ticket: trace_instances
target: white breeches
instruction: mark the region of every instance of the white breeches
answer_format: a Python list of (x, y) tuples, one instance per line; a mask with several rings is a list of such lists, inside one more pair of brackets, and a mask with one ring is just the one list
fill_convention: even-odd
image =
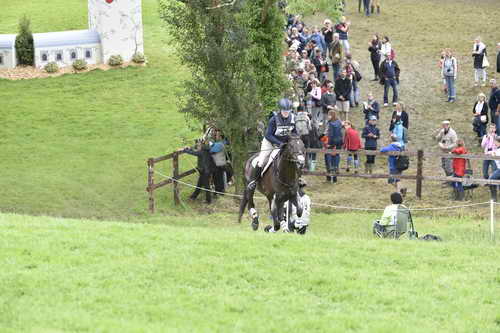
[(258, 157), (257, 158), (257, 165), (262, 168), (267, 159), (275, 148), (272, 143), (265, 138), (264, 138), (261, 144), (260, 152)]

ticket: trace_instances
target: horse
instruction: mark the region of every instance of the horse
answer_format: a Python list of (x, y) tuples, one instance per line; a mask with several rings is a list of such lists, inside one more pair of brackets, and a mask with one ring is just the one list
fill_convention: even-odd
[[(299, 135), (293, 134), (289, 136), (289, 141), (281, 148), (279, 153), (262, 177), (258, 180), (257, 187), (258, 191), (264, 195), (268, 201), (269, 207), (273, 220), (273, 226), (269, 225), (264, 228), (265, 232), (277, 232), (280, 228), (280, 221), (284, 214), (284, 202), (289, 201), (297, 207), (297, 214), (300, 218), (302, 214), (302, 209), (298, 195), (298, 181), (302, 173), (302, 169), (305, 164), (305, 147)], [(238, 222), (241, 223), (241, 219), (245, 209), (248, 205), (250, 215), (252, 219), (251, 225), (253, 230), (257, 230), (259, 226), (259, 216), (254, 203), (253, 192), (246, 187), (240, 205)], [(245, 165), (245, 178), (247, 184), (250, 181), (253, 161), (258, 157), (258, 152), (248, 159)]]

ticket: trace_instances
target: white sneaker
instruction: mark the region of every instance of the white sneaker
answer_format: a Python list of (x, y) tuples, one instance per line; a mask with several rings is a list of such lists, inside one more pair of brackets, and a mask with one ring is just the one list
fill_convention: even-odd
[(394, 102), (393, 105), (394, 106), (396, 106), (398, 104)]
[(388, 105), (388, 103), (384, 103), (384, 107), (387, 107)]

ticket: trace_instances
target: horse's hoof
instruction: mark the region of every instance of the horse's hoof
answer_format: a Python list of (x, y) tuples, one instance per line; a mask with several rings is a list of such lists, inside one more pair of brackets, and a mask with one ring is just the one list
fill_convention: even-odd
[(259, 221), (256, 219), (254, 219), (251, 224), (252, 229), (255, 231), (257, 231), (259, 226)]
[(307, 230), (307, 226), (303, 226), (297, 230), (297, 233), (301, 235), (305, 235)]
[(271, 232), (269, 231), (273, 228), (272, 227), (271, 225), (267, 225), (264, 229), (265, 232)]

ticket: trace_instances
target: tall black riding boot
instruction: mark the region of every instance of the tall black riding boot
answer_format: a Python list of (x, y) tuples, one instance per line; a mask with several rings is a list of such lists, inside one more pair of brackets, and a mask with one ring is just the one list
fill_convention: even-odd
[(262, 170), (262, 167), (256, 166), (252, 171), (250, 182), (248, 183), (247, 188), (252, 191), (253, 191), (256, 189), (257, 183), (260, 178)]

